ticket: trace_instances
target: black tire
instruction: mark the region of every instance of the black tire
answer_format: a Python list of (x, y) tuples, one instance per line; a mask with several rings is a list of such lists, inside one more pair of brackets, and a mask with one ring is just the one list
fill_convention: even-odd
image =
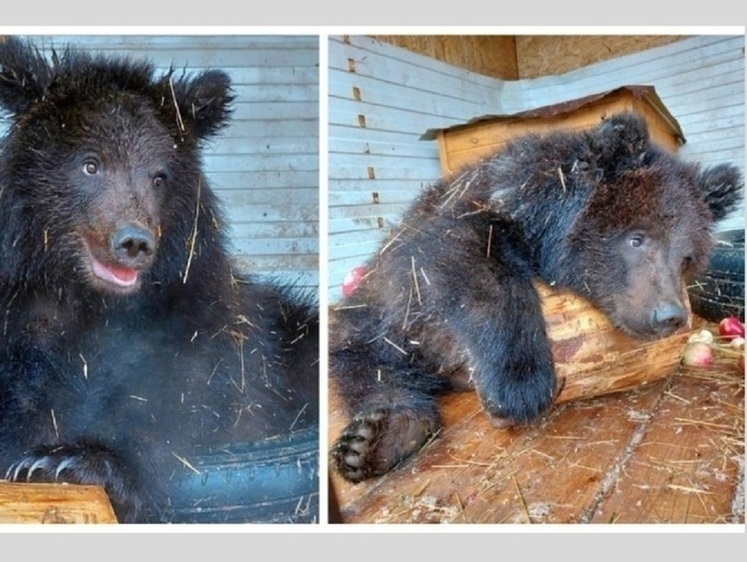
[(744, 294), (745, 276), (744, 261), (745, 255), (744, 230), (729, 230), (716, 235), (719, 241), (710, 260), (707, 271), (703, 274), (695, 277), (688, 287), (688, 292), (692, 309), (694, 313), (701, 317), (714, 322), (718, 322), (725, 317), (732, 316), (738, 317), (743, 323), (745, 319), (744, 306)]
[(309, 428), (284, 436), (253, 443), (232, 445), (220, 450), (201, 452), (188, 460), (195, 470), (186, 467), (174, 476), (170, 497), (169, 520), (174, 523), (319, 523), (319, 428)]

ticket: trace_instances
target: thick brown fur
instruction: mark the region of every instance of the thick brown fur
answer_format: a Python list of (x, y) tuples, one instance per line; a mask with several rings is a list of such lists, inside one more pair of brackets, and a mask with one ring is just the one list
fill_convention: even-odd
[(543, 136), (529, 135), (509, 143), (503, 150), (451, 180), (441, 180), (425, 191), (412, 205), (399, 226), (367, 265), (368, 272), (355, 292), (333, 309), (330, 339), (330, 373), (347, 402), (352, 419), (330, 452), (333, 465), (347, 480), (358, 481), (385, 473), (418, 450), (441, 426), (436, 400), (438, 394), (468, 385), (475, 387), (487, 415), (498, 425), (531, 423), (551, 407), (556, 391), (555, 372), (534, 279), (577, 292), (592, 301), (618, 328), (638, 338), (658, 338), (675, 332), (688, 319), (682, 283), (708, 262), (714, 223), (731, 211), (741, 197), (742, 181), (737, 167), (723, 165), (703, 170), (652, 144), (643, 118), (627, 113), (608, 118), (588, 132), (560, 131)]
[(283, 287), (262, 283), (236, 270), (228, 251), (221, 206), (201, 168), (201, 145), (228, 124), (232, 96), (228, 74), (215, 69), (196, 75), (157, 74), (148, 62), (98, 56), (71, 49), (55, 55), (50, 62), (29, 43), (12, 37), (0, 44), (0, 104), (12, 119), (0, 156), (0, 475), (15, 481), (65, 482), (103, 485), (121, 522), (172, 522), (170, 484), (176, 473), (185, 470), (194, 451), (262, 440), (318, 424), (318, 318), (313, 301)]

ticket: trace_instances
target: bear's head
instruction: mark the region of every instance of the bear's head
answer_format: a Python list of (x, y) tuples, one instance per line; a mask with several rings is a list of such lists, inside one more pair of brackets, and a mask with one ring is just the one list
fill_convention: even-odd
[(213, 242), (219, 242), (221, 222), (216, 204), (201, 171), (201, 142), (215, 135), (229, 120), (232, 97), (229, 78), (223, 71), (206, 71), (195, 76), (175, 76), (173, 69), (157, 76), (151, 63), (96, 55), (70, 48), (46, 58), (29, 42), (11, 36), (0, 44), (0, 105), (11, 118), (0, 156), (0, 277), (7, 283), (64, 285), (73, 282), (109, 294), (134, 294), (146, 283), (167, 283), (180, 273), (185, 276), (191, 260)]
[(554, 273), (561, 282), (588, 297), (600, 307), (617, 326), (637, 338), (655, 338), (671, 334), (687, 322), (686, 285), (689, 276), (706, 268), (714, 242), (713, 226), (735, 208), (741, 197), (743, 185), (740, 171), (735, 166), (723, 164), (703, 169), (650, 142), (645, 123), (640, 116), (621, 114), (609, 118), (589, 133), (584, 165), (586, 171), (577, 178), (576, 212), (569, 224)]

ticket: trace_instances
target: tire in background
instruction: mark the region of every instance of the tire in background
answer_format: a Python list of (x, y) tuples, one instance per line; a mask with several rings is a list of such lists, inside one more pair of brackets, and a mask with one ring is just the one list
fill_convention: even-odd
[(718, 242), (715, 247), (706, 272), (692, 279), (688, 287), (688, 292), (693, 313), (701, 317), (714, 322), (718, 322), (726, 316), (736, 316), (744, 323), (744, 292), (745, 278), (744, 261), (745, 255), (744, 230), (729, 230), (717, 234)]
[(319, 428), (309, 428), (288, 435), (253, 443), (230, 445), (220, 450), (202, 451), (188, 459), (190, 467), (186, 466), (174, 476), (171, 487), (169, 520), (175, 523), (319, 523)]

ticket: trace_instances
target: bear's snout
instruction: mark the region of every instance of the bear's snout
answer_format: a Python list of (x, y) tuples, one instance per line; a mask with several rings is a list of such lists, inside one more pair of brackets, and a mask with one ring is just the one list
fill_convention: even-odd
[(651, 316), (650, 320), (652, 328), (658, 333), (663, 335), (672, 333), (684, 326), (688, 319), (688, 313), (684, 306), (678, 302), (660, 302), (651, 312)]
[(141, 274), (151, 266), (155, 259), (158, 243), (158, 232), (135, 221), (130, 221), (116, 226), (110, 229), (102, 228), (82, 233), (83, 242), (88, 251), (88, 266), (92, 276), (88, 278), (95, 286), (108, 292), (129, 293), (137, 291), (140, 286)]
[(110, 250), (120, 264), (135, 268), (141, 268), (147, 266), (155, 254), (157, 244), (157, 240), (155, 234), (151, 230), (136, 224), (128, 224), (114, 231), (110, 238)]

